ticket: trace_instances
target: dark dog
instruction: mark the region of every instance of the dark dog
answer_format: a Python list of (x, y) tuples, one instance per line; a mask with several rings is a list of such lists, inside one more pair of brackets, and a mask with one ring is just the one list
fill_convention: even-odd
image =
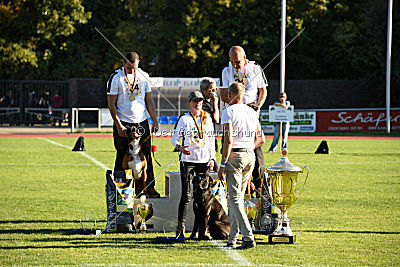
[(128, 150), (123, 157), (122, 166), (123, 170), (131, 169), (135, 180), (135, 194), (137, 195), (141, 192), (144, 190), (144, 192), (147, 196), (147, 190), (143, 189), (146, 187), (147, 175), (146, 171), (147, 169), (147, 161), (144, 154), (141, 150), (140, 143), (141, 135), (137, 134), (134, 128), (132, 129), (128, 127), (127, 129), (128, 139)]
[(206, 174), (199, 174), (193, 178), (193, 208), (195, 216), (195, 220), (193, 229), (189, 239), (194, 239), (198, 232), (198, 240), (208, 240), (209, 238), (206, 234), (207, 226), (212, 239), (218, 240), (224, 240), (228, 238), (230, 227), (229, 219), (222, 206), (214, 196), (211, 191), (213, 183), (212, 179)]

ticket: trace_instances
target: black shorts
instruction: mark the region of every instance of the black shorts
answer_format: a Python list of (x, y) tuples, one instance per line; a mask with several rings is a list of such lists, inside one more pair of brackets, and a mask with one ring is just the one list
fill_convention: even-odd
[[(139, 123), (129, 123), (121, 121), (122, 125), (126, 127), (130, 127), (140, 135), (141, 135), (140, 143), (144, 143), (148, 140), (150, 135), (150, 131), (149, 127), (148, 120), (145, 120)], [(114, 146), (117, 151), (120, 150), (127, 151), (128, 149), (128, 139), (124, 137), (119, 136), (116, 125), (114, 122), (113, 129)], [(147, 154), (146, 153), (147, 151), (143, 153)]]

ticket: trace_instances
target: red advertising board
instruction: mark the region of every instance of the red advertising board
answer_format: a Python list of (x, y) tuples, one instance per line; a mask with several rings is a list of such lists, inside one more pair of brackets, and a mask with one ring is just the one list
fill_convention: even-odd
[[(331, 131), (386, 131), (386, 110), (341, 110), (339, 111), (317, 111), (316, 118), (316, 131), (326, 132)], [(391, 131), (400, 131), (400, 110), (391, 110)]]

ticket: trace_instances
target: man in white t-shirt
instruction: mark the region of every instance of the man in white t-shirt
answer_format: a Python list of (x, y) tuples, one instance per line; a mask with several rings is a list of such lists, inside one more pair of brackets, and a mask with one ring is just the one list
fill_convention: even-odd
[(244, 196), (247, 184), (254, 167), (255, 158), (254, 149), (260, 147), (265, 141), (264, 135), (261, 128), (258, 118), (258, 114), (254, 109), (243, 103), (244, 91), (244, 84), (235, 82), (229, 86), (228, 95), (232, 100), (231, 105), (224, 110), (222, 114), (221, 122), (224, 126), (224, 140), (219, 173), (218, 172), (219, 179), (224, 180), (223, 174), (226, 173), (226, 180), (228, 191), (228, 195), (230, 230), (227, 247), (235, 247), (240, 230), (243, 236), (243, 240), (241, 246), (237, 249), (248, 249), (256, 245), (250, 224), (244, 209)]
[(222, 74), (222, 88), (228, 88), (233, 82), (237, 82), (241, 83), (245, 86), (244, 91), (243, 103), (251, 106), (257, 111), (262, 107), (266, 99), (267, 95), (267, 89), (268, 83), (261, 66), (252, 61), (247, 60), (245, 52), (243, 48), (239, 46), (233, 46), (229, 52), (229, 65), (223, 69)]
[[(222, 70), (222, 88), (228, 88), (232, 83), (237, 82), (244, 84), (244, 92), (243, 103), (248, 105), (257, 111), (261, 109), (266, 99), (268, 82), (260, 65), (253, 61), (249, 61), (246, 57), (244, 49), (239, 46), (232, 46), (229, 52), (229, 65)], [(254, 150), (256, 157), (255, 166), (252, 174), (253, 182), (258, 189), (261, 185), (261, 180), (263, 176), (265, 168), (264, 157), (262, 147), (260, 147)], [(226, 100), (228, 104), (232, 100)]]
[(153, 169), (152, 160), (150, 152), (151, 146), (151, 141), (149, 125), (146, 110), (148, 111), (154, 123), (152, 126), (152, 132), (157, 132), (158, 126), (154, 105), (151, 95), (151, 89), (148, 81), (149, 75), (139, 68), (139, 55), (135, 52), (128, 52), (125, 57), (124, 66), (113, 73), (110, 77), (107, 83), (107, 92), (108, 106), (112, 117), (114, 121), (113, 129), (114, 145), (117, 151), (116, 156), (114, 171), (119, 171), (123, 170), (122, 165), (123, 158), (125, 153), (128, 149), (128, 142), (127, 127), (135, 130), (137, 134), (141, 135), (140, 144), (142, 150), (147, 160), (147, 191), (150, 197), (161, 197), (154, 188), (155, 183)]

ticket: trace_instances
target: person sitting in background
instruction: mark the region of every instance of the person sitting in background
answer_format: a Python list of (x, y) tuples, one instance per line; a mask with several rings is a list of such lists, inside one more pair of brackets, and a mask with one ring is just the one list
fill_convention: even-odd
[(52, 97), (52, 107), (55, 108), (60, 108), (62, 104), (62, 99), (60, 93), (59, 95), (59, 90), (56, 90), (54, 95)]
[[(272, 143), (269, 149), (269, 152), (276, 152), (280, 135), (280, 122), (276, 122), (274, 125), (274, 135)], [(282, 122), (282, 141), (281, 150), (287, 150), (287, 143), (290, 124), (289, 122)], [(287, 100), (287, 96), (285, 92), (281, 92), (283, 93), (280, 93), (279, 101), (277, 101), (272, 105), (276, 106), (280, 106), (286, 109), (290, 106), (290, 102), (288, 101)]]

